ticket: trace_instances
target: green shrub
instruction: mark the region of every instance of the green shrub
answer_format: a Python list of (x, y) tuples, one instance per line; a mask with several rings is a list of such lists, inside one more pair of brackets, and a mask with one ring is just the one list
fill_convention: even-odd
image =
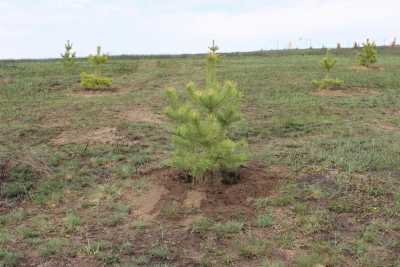
[(274, 219), (272, 215), (273, 214), (268, 213), (266, 214), (262, 214), (257, 216), (257, 220), (256, 221), (257, 227), (264, 228), (272, 226), (274, 223)]
[(85, 72), (81, 72), (81, 84), (85, 89), (92, 90), (98, 90), (105, 89), (109, 88), (112, 84), (112, 79), (110, 78), (105, 77), (97, 76), (94, 74), (89, 74)]
[(48, 257), (56, 255), (60, 255), (62, 254), (64, 249), (67, 245), (67, 244), (66, 240), (62, 239), (51, 239), (45, 243), (40, 247), (39, 248), (39, 252), (42, 257)]
[(168, 259), (170, 252), (167, 246), (163, 245), (159, 245), (151, 249), (150, 252), (151, 256), (154, 257), (165, 260)]
[(22, 256), (22, 255), (18, 253), (12, 252), (6, 250), (0, 249), (0, 266), (11, 267), (15, 266), (19, 266), (19, 261), (21, 260)]
[(243, 241), (239, 241), (237, 245), (238, 245), (239, 252), (241, 256), (249, 259), (258, 257), (263, 255), (266, 253), (268, 246), (267, 242), (261, 239), (256, 238), (255, 236), (252, 236)]
[(29, 227), (23, 226), (19, 228), (18, 229), (19, 233), (21, 234), (24, 239), (32, 239), (40, 237), (40, 234), (33, 229)]
[(215, 231), (217, 235), (221, 236), (239, 233), (240, 232), (242, 231), (244, 227), (244, 223), (243, 222), (233, 221), (228, 221), (230, 222), (222, 223), (218, 223), (216, 224), (212, 227), (214, 231)]
[(196, 233), (201, 235), (205, 235), (207, 232), (211, 230), (214, 224), (215, 223), (211, 220), (207, 218), (201, 218), (193, 223), (192, 228), (192, 233)]
[(68, 232), (72, 232), (76, 230), (81, 224), (81, 219), (77, 213), (77, 212), (72, 210), (68, 212), (66, 217), (65, 220), (65, 225), (68, 231)]
[(318, 254), (314, 253), (312, 254), (306, 254), (298, 256), (295, 260), (295, 266), (302, 267), (316, 266), (320, 265), (325, 266), (324, 261), (325, 263), (325, 261), (324, 257)]
[(63, 62), (64, 65), (66, 66), (70, 66), (74, 64), (75, 62), (76, 54), (77, 53), (72, 51), (73, 47), (73, 44), (68, 40), (66, 44), (65, 45), (65, 52), (62, 54), (61, 55)]
[(372, 63), (373, 64), (377, 62), (377, 51), (375, 42), (372, 41), (372, 43), (368, 38), (364, 44), (363, 43), (363, 47), (361, 50), (358, 54), (358, 63), (363, 66), (369, 67)]
[(342, 80), (329, 78), (324, 78), (320, 80), (313, 80), (312, 83), (314, 86), (320, 89), (329, 89), (337, 87), (341, 87), (344, 83)]
[(313, 80), (312, 83), (314, 86), (319, 88), (320, 89), (329, 89), (335, 87), (339, 87), (343, 85), (343, 81), (338, 79), (334, 79), (330, 78), (330, 75), (331, 71), (335, 66), (337, 62), (337, 61), (331, 54), (329, 49), (327, 49), (325, 57), (321, 60), (320, 64), (323, 69), (325, 72), (325, 76), (323, 79), (319, 80)]
[(226, 81), (222, 84), (217, 81), (216, 74), (216, 65), (220, 57), (216, 52), (217, 48), (214, 44), (208, 55), (207, 76), (206, 85), (204, 89), (198, 89), (193, 83), (189, 83), (186, 89), (183, 93), (179, 93), (174, 89), (168, 89), (167, 94), (169, 105), (166, 110), (166, 114), (175, 124), (175, 129), (172, 140), (174, 148), (169, 164), (188, 173), (196, 180), (204, 180), (210, 176), (214, 177), (213, 174), (230, 174), (235, 173), (238, 169), (248, 158), (246, 141), (234, 141), (231, 132), (231, 126), (242, 119), (240, 108), (242, 96), (235, 83), (230, 81)]
[(33, 188), (34, 182), (37, 178), (33, 171), (31, 167), (27, 165), (20, 164), (11, 168), (9, 175), (9, 179), (5, 182), (0, 185), (0, 197), (7, 198), (19, 198), (24, 197), (29, 194), (30, 190)]
[(100, 45), (97, 48), (97, 53), (94, 55), (90, 55), (88, 60), (92, 65), (94, 68), (94, 74), (91, 74), (84, 72), (81, 73), (81, 86), (86, 89), (91, 90), (107, 89), (108, 88), (112, 85), (113, 80), (111, 78), (103, 77), (101, 73), (102, 65), (106, 64), (108, 60), (108, 56), (104, 54), (102, 54)]

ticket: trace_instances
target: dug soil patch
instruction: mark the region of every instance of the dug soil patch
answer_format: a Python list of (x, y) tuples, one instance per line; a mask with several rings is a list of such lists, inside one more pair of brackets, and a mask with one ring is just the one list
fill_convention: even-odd
[(382, 130), (388, 132), (396, 132), (400, 131), (400, 128), (388, 123), (384, 123), (376, 121), (374, 124), (368, 124), (370, 128), (375, 129)]
[(168, 193), (168, 190), (163, 186), (156, 184), (152, 184), (149, 191), (145, 192), (134, 199), (133, 203), (135, 207), (135, 216), (141, 220), (145, 222), (150, 221), (159, 215), (159, 210), (155, 210), (156, 206), (163, 196)]
[(121, 114), (121, 118), (124, 120), (135, 123), (143, 123), (158, 124), (162, 123), (162, 117), (159, 115), (154, 113), (150, 110), (146, 108), (142, 107), (138, 107), (133, 109), (126, 111)]
[[(227, 185), (223, 184), (219, 181), (212, 182), (205, 184), (199, 184), (185, 183), (180, 172), (170, 169), (161, 169), (149, 174), (161, 184), (165, 186), (169, 193), (164, 195), (157, 206), (161, 208), (169, 203), (178, 203), (183, 211), (197, 210), (195, 218), (204, 217), (209, 217), (221, 220), (228, 220), (241, 215), (248, 217), (254, 216), (255, 210), (252, 199), (263, 198), (273, 195), (274, 191), (279, 183), (283, 178), (275, 175), (274, 173), (268, 173), (263, 165), (258, 162), (252, 162), (247, 166), (240, 170), (240, 179), (239, 183), (232, 185)], [(182, 223), (183, 225), (193, 221), (192, 216), (184, 216)]]
[(129, 93), (129, 89), (127, 88), (112, 87), (107, 89), (88, 90), (78, 86), (72, 90), (71, 96), (90, 97), (102, 97), (107, 96), (124, 95), (128, 93)]
[(0, 86), (4, 86), (12, 83), (14, 82), (10, 79), (5, 78), (7, 79), (1, 79), (0, 77)]
[(348, 88), (335, 88), (317, 91), (318, 92), (314, 92), (311, 94), (315, 96), (328, 97), (340, 97), (361, 96), (372, 96), (379, 95), (379, 93), (375, 91), (368, 88), (358, 87), (352, 87)]

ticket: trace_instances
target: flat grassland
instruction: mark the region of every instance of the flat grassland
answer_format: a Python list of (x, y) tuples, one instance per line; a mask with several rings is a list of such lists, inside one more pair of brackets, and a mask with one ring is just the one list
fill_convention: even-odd
[(311, 80), (324, 76), (319, 64), (323, 52), (318, 50), (226, 55), (218, 67), (219, 79), (236, 81), (246, 97), (242, 109), (246, 120), (235, 126), (234, 135), (248, 139), (252, 159), (241, 171), (242, 180), (236, 185), (209, 184), (195, 185), (182, 181), (178, 172), (164, 165), (172, 148), (169, 139), (173, 129), (163, 114), (165, 103), (164, 90), (171, 85), (181, 91), (190, 80), (204, 85), (205, 56), (129, 58), (111, 58), (103, 73), (115, 79), (112, 91), (85, 92), (79, 86), (79, 72), (90, 68), (84, 59), (70, 69), (65, 69), (60, 61), (1, 61), (0, 67), (0, 266), (314, 266), (400, 266), (400, 48), (380, 50), (379, 65), (369, 69), (355, 66), (356, 50), (333, 51), (339, 59), (332, 75), (345, 81), (345, 89), (321, 91), (312, 88)]

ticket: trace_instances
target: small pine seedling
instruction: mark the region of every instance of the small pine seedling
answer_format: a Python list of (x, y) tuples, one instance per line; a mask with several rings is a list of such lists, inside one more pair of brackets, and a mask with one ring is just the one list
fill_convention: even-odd
[(89, 58), (89, 62), (94, 66), (96, 71), (99, 76), (101, 71), (101, 66), (107, 63), (108, 59), (108, 57), (106, 54), (102, 54), (101, 47), (102, 46), (98, 46), (97, 49), (97, 51), (95, 55), (90, 55)]
[(166, 110), (166, 115), (175, 123), (175, 129), (172, 141), (174, 148), (170, 161), (170, 165), (184, 171), (193, 177), (193, 182), (200, 181), (204, 181), (208, 178), (216, 178), (215, 174), (235, 174), (240, 166), (248, 159), (246, 142), (235, 140), (232, 135), (232, 125), (241, 120), (240, 103), (241, 105), (242, 94), (238, 89), (235, 83), (227, 81), (222, 84), (217, 81), (216, 74), (216, 65), (219, 59), (217, 52), (218, 48), (213, 42), (213, 46), (209, 48), (209, 52), (207, 58), (207, 77), (205, 89), (200, 89), (196, 88), (194, 83), (189, 83), (185, 92), (180, 94), (174, 89), (168, 89), (167, 94), (169, 105)]
[(358, 55), (358, 63), (362, 66), (368, 67), (372, 64), (376, 63), (377, 61), (377, 51), (375, 42), (372, 41), (372, 42), (368, 39), (367, 39)]
[(100, 45), (97, 48), (97, 53), (94, 55), (90, 55), (88, 61), (93, 65), (95, 69), (94, 74), (91, 74), (84, 72), (81, 73), (81, 84), (85, 89), (92, 90), (106, 89), (110, 87), (112, 84), (112, 80), (111, 78), (103, 77), (101, 74), (101, 67), (108, 62), (108, 56), (104, 54), (102, 54)]
[(74, 64), (75, 62), (76, 54), (77, 53), (73, 51), (73, 44), (68, 40), (66, 44), (65, 45), (65, 52), (62, 54), (61, 55), (63, 62), (65, 66), (70, 66)]
[(334, 66), (335, 66), (337, 62), (336, 58), (334, 58), (331, 54), (329, 49), (326, 49), (326, 54), (324, 58), (322, 59), (320, 63), (323, 68), (326, 72), (327, 77)]
[(318, 87), (320, 89), (328, 89), (334, 87), (340, 87), (343, 83), (344, 82), (338, 79), (332, 79), (330, 76), (331, 71), (335, 66), (337, 62), (336, 58), (334, 58), (331, 54), (329, 48), (328, 50), (327, 48), (325, 57), (321, 60), (320, 64), (322, 68), (323, 68), (325, 72), (325, 76), (323, 79), (319, 80), (314, 80), (312, 81), (313, 85)]
[(220, 48), (216, 45), (214, 40), (213, 39), (212, 46), (208, 47), (209, 51), (207, 58), (208, 63), (207, 66), (207, 84), (213, 84), (217, 83), (216, 71), (216, 67), (217, 63), (221, 60), (221, 56), (217, 53), (219, 49)]

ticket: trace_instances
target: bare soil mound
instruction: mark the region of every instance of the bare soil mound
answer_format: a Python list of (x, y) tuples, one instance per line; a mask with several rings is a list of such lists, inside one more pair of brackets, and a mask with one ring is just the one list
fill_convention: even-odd
[(128, 88), (121, 88), (116, 86), (112, 86), (111, 88), (104, 89), (88, 90), (83, 88), (79, 85), (77, 85), (77, 86), (73, 88), (71, 95), (71, 96), (90, 97), (100, 97), (118, 95), (123, 95), (129, 93), (130, 89)]
[(266, 197), (272, 194), (281, 178), (273, 173), (267, 173), (266, 168), (257, 162), (251, 162), (247, 167), (243, 167), (240, 171), (240, 180), (237, 184), (231, 185), (225, 185), (218, 181), (212, 182), (202, 185), (194, 185), (191, 183), (185, 183), (180, 172), (167, 168), (154, 171), (148, 175), (156, 179), (159, 183), (164, 185), (169, 192), (162, 197), (158, 205), (159, 209), (168, 203), (178, 203), (182, 209), (199, 209), (201, 216), (210, 217), (217, 217), (222, 220), (226, 219), (230, 219), (240, 213), (249, 216), (253, 216), (255, 211), (252, 201), (253, 199)]
[(137, 123), (145, 123), (158, 124), (162, 123), (162, 119), (160, 115), (154, 113), (150, 110), (144, 107), (139, 107), (126, 111), (121, 114), (121, 118), (127, 121)]

